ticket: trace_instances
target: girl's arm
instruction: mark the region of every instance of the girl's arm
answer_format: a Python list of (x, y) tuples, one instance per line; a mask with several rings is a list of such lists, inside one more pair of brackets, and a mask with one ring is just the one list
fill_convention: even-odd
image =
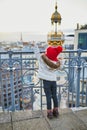
[(39, 60), (40, 58), (40, 51), (37, 44), (34, 42), (32, 44), (34, 53), (36, 58)]
[(46, 65), (47, 65), (52, 69), (58, 69), (60, 66), (60, 61), (58, 61), (55, 63), (53, 62), (43, 53), (41, 56)]

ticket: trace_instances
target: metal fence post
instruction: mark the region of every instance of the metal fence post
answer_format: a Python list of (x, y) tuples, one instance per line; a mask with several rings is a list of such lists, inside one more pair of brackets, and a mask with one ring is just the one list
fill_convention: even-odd
[(40, 80), (40, 90), (41, 88), (40, 92), (41, 98), (40, 96), (41, 107), (41, 111), (42, 109), (42, 80)]
[(15, 103), (14, 90), (14, 83), (13, 79), (14, 81), (13, 76), (13, 69), (12, 56), (12, 51), (9, 51), (9, 61), (10, 73), (10, 79), (11, 91), (12, 104), (12, 109), (10, 110), (15, 111)]
[(78, 49), (77, 54), (78, 58), (77, 56), (77, 81), (76, 94), (76, 107), (79, 107), (80, 103), (80, 79), (81, 65), (81, 54), (82, 50), (80, 49)]

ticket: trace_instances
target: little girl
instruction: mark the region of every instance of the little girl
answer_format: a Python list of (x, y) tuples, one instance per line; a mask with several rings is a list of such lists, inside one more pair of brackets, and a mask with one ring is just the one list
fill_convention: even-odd
[[(51, 47), (53, 46), (48, 46), (45, 52), (46, 53), (40, 54), (40, 52), (38, 47), (35, 43), (34, 45), (34, 51), (35, 55), (38, 60), (39, 65), (38, 78), (42, 79), (43, 82), (43, 86), (46, 97), (47, 105), (47, 117), (50, 119), (54, 117), (58, 117), (59, 114), (58, 109), (58, 104), (57, 93), (56, 95), (57, 91), (57, 86), (56, 82), (57, 78), (56, 72), (58, 68), (59, 70), (60, 64), (60, 60), (58, 60), (58, 56), (62, 51), (63, 50), (62, 46), (57, 46)], [(53, 107), (52, 109), (52, 104), (51, 99), (53, 99)]]

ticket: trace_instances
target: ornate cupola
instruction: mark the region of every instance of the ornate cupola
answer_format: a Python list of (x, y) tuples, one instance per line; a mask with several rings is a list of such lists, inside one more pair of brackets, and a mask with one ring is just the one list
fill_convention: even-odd
[(47, 37), (47, 41), (49, 45), (62, 45), (64, 42), (64, 35), (62, 31), (58, 29), (60, 28), (57, 27), (59, 27), (61, 23), (61, 19), (62, 19), (60, 14), (57, 10), (57, 3), (56, 1), (55, 8), (55, 12), (52, 14), (51, 19), (51, 23), (53, 27), (54, 25), (54, 30), (48, 33)]
[(52, 24), (57, 23), (61, 24), (61, 16), (59, 12), (57, 10), (57, 1), (55, 7), (55, 11), (52, 15), (51, 18), (51, 22)]

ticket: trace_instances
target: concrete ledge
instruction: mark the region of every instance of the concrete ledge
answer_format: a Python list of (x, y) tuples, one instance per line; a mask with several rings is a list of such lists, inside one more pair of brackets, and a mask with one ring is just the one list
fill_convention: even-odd
[(59, 113), (60, 113), (58, 118), (54, 118), (51, 120), (48, 119), (46, 114), (48, 113), (45, 111), (34, 111), (28, 110), (24, 111), (8, 112), (7, 113), (5, 112), (0, 113), (0, 130), (87, 130), (87, 109), (83, 110), (75, 111), (74, 112), (70, 109), (68, 108), (64, 108), (66, 109), (59, 109)]
[(11, 116), (9, 112), (1, 112), (0, 115), (0, 125), (2, 123), (6, 123), (11, 122)]

